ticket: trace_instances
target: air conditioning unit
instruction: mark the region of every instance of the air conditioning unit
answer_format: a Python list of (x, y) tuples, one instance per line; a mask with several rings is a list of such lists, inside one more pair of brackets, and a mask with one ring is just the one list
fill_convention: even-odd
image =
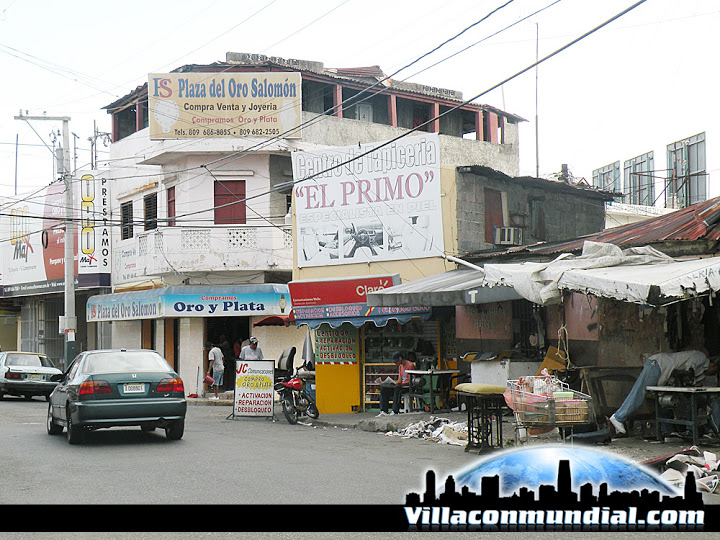
[(522, 245), (522, 229), (518, 227), (494, 227), (494, 245)]

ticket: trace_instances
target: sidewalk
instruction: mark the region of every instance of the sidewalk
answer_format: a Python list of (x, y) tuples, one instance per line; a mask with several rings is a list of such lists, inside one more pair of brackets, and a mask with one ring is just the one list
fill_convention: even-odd
[[(315, 420), (304, 417), (300, 421), (313, 423), (313, 425), (353, 429), (359, 429), (364, 431), (377, 432), (399, 431), (409, 425), (421, 421), (428, 422), (433, 418), (445, 418), (452, 422), (467, 422), (467, 412), (438, 412), (431, 414), (427, 412), (419, 412), (403, 413), (396, 415), (378, 417), (378, 410), (370, 412), (327, 414), (320, 414), (319, 418)], [(221, 393), (221, 399), (217, 400), (207, 398), (187, 398), (188, 406), (198, 405), (232, 407), (232, 398), (223, 398)], [(279, 419), (284, 419), (279, 403), (275, 403), (275, 412)]]
[[(378, 411), (335, 414), (322, 414), (315, 420), (303, 417), (300, 422), (321, 426), (363, 430), (363, 431), (384, 433), (400, 431), (411, 425), (422, 421), (428, 423), (434, 418), (443, 418), (451, 422), (468, 422), (468, 416), (466, 411), (437, 412), (433, 414), (426, 412), (414, 412), (388, 416), (378, 416)], [(638, 462), (655, 459), (660, 456), (682, 451), (692, 446), (692, 443), (680, 440), (669, 440), (661, 444), (644, 440), (640, 435), (631, 433), (629, 437), (615, 438), (605, 444), (583, 443), (589, 446), (619, 454)], [(527, 444), (584, 444), (579, 441), (564, 440), (556, 428), (546, 433), (528, 437)], [(230, 414), (232, 405), (232, 394), (215, 401), (207, 398), (187, 398), (188, 406), (204, 405), (225, 407)], [(515, 430), (512, 416), (505, 416), (503, 422), (503, 444), (506, 449), (515, 447)], [(720, 456), (720, 448), (717, 443), (702, 441), (698, 450), (716, 453)], [(275, 403), (275, 414), (280, 421), (284, 419), (279, 403)]]

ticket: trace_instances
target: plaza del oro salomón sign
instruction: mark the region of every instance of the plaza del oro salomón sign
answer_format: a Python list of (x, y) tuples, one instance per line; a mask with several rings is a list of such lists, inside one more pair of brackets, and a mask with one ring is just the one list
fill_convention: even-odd
[(148, 84), (148, 99), (150, 140), (230, 137), (235, 138), (251, 137), (266, 138), (281, 136), (287, 138), (300, 137), (299, 129), (301, 118), (301, 76), (299, 72), (217, 73), (176, 73), (150, 74)]
[(287, 285), (265, 284), (254, 285), (213, 287), (176, 286), (140, 291), (93, 296), (88, 299), (86, 311), (86, 322), (163, 318), (249, 316), (287, 315), (292, 308)]

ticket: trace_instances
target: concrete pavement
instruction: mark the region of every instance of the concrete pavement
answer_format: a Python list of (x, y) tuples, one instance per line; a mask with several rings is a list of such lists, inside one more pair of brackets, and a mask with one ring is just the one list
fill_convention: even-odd
[[(434, 418), (445, 418), (451, 422), (468, 422), (468, 416), (466, 411), (437, 412), (433, 414), (426, 412), (414, 412), (397, 415), (377, 417), (378, 411), (340, 414), (325, 414), (321, 413), (316, 421), (305, 417), (300, 421), (319, 426), (353, 429), (383, 433), (400, 431), (409, 426), (421, 422), (429, 423)], [(594, 446), (599, 446), (611, 452), (620, 454), (636, 461), (651, 460), (663, 455), (684, 450), (692, 446), (692, 443), (677, 439), (669, 440), (662, 444), (644, 440), (638, 431), (627, 437), (607, 439), (604, 444), (584, 443)], [(565, 440), (556, 428), (547, 432), (529, 436), (526, 440), (520, 440), (524, 444), (573, 444), (572, 440)], [(188, 404), (226, 407), (230, 415), (232, 404), (232, 393), (228, 393), (225, 397), (218, 400), (212, 400), (205, 398), (188, 398)], [(514, 447), (516, 436), (513, 415), (507, 415), (503, 421), (503, 442), (505, 447)], [(700, 451), (708, 451), (720, 454), (720, 447), (717, 442), (703, 440), (699, 446)], [(279, 404), (276, 403), (275, 413), (279, 420), (284, 420)]]

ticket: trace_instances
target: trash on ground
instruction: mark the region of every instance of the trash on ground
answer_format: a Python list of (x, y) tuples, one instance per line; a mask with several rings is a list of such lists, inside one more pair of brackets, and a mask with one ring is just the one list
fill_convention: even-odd
[(714, 453), (705, 451), (701, 452), (696, 446), (691, 447), (692, 453), (679, 453), (672, 456), (665, 462), (666, 470), (660, 475), (663, 479), (672, 485), (681, 488), (684, 486), (686, 475), (688, 471), (692, 472), (699, 488), (710, 493), (720, 493), (720, 472), (719, 468), (720, 462)]
[(429, 421), (419, 421), (397, 431), (390, 431), (385, 434), (388, 436), (399, 436), (403, 438), (420, 438), (445, 444), (451, 444), (461, 446), (466, 446), (468, 441), (468, 431), (466, 422), (458, 422), (452, 421), (446, 418), (435, 417), (431, 417)]

